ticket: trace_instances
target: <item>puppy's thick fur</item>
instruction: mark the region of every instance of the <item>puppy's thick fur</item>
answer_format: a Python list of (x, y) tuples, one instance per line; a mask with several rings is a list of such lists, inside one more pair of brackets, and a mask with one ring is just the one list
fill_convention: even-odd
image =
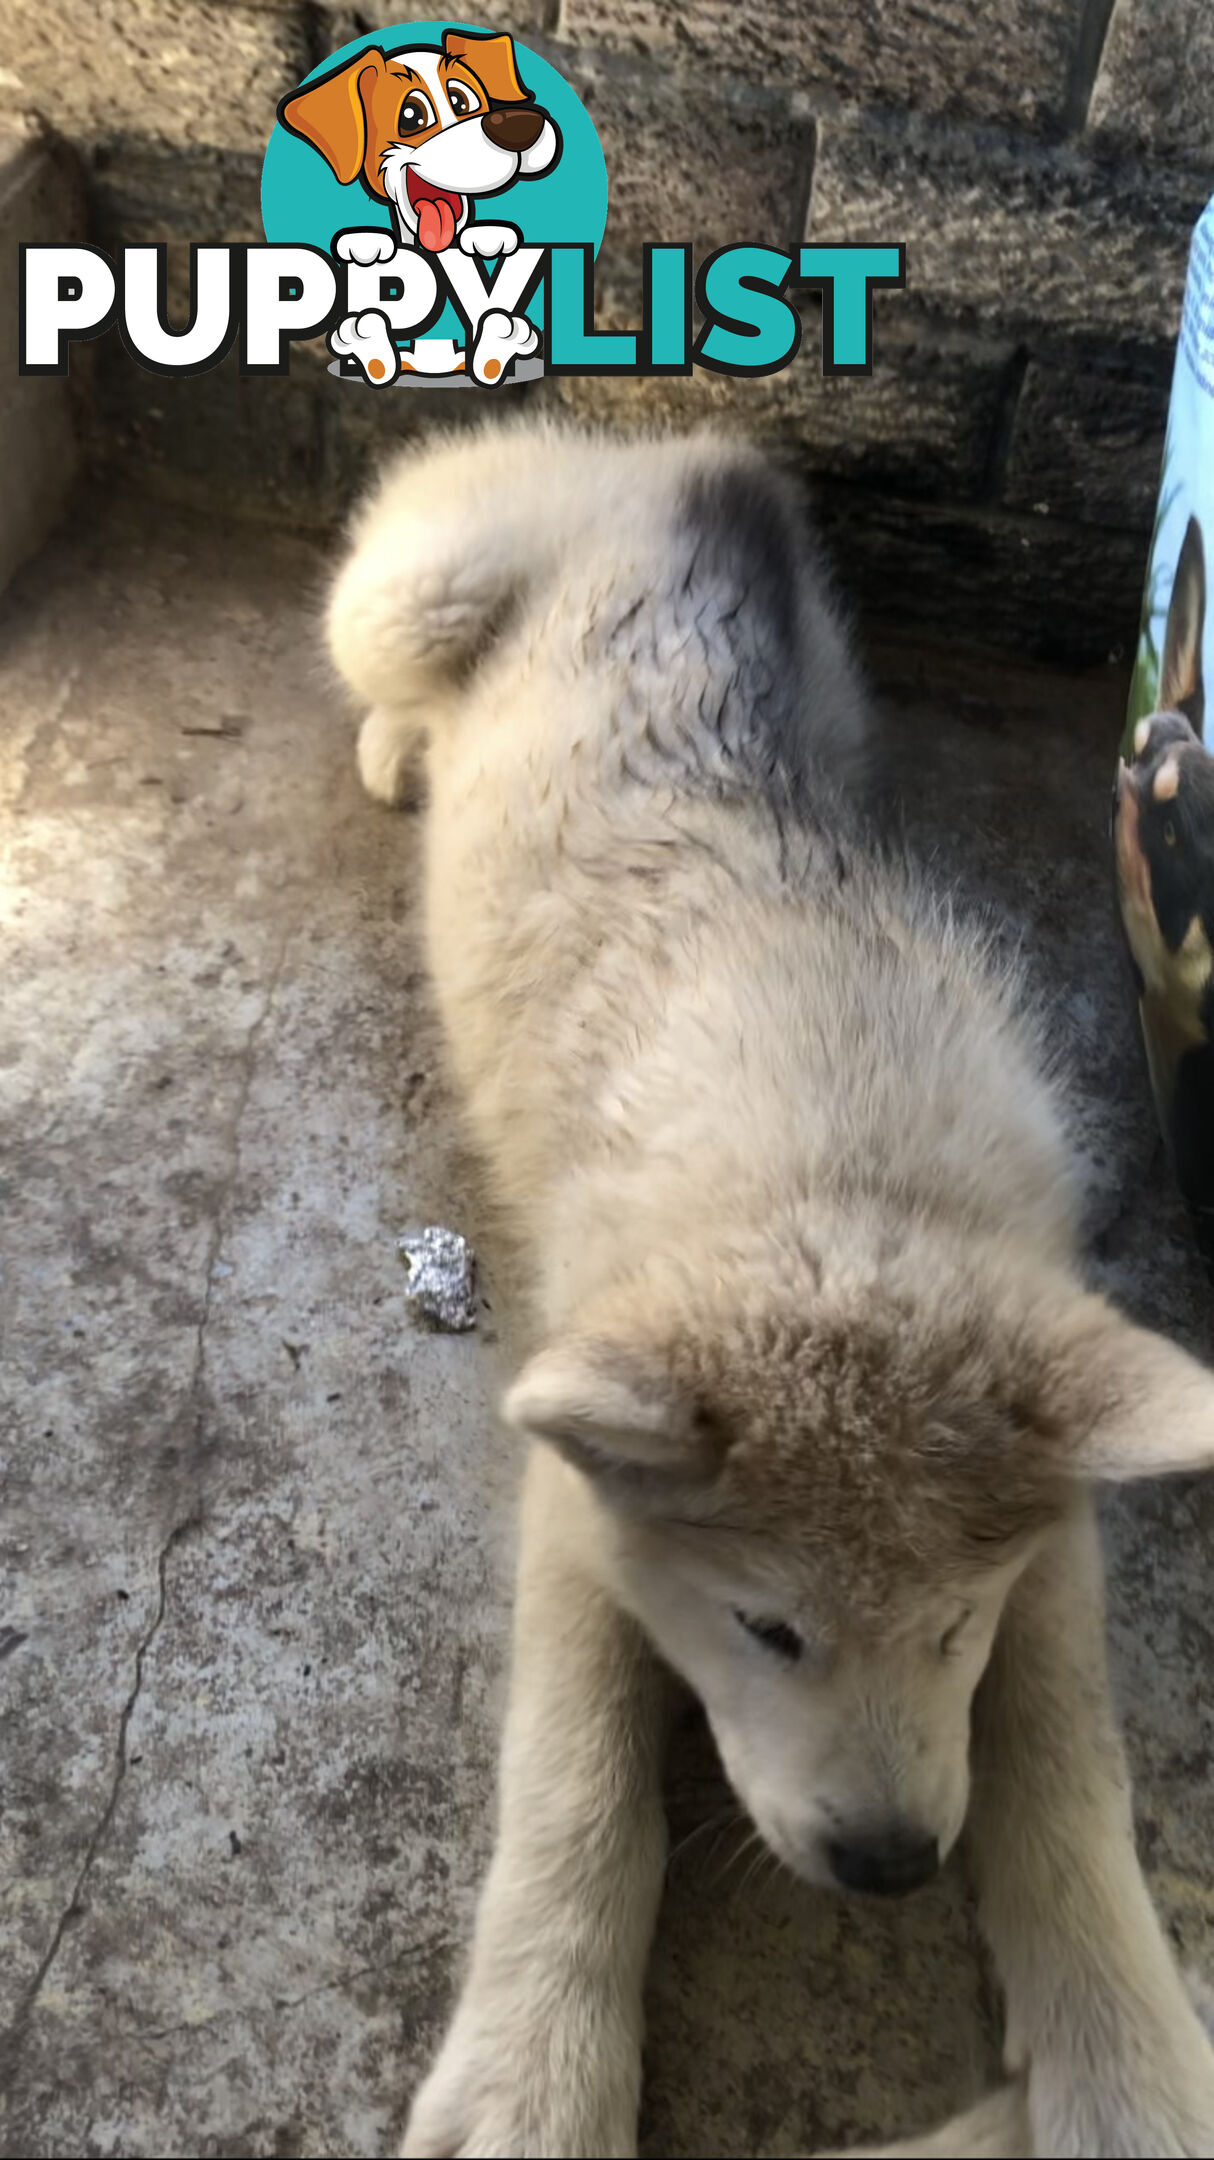
[(1030, 1032), (979, 940), (867, 844), (853, 804), (868, 733), (863, 690), (792, 497), (754, 455), (707, 439), (621, 447), (542, 426), (479, 433), (402, 464), (360, 516), (330, 604), (331, 650), (370, 710), (358, 753), (371, 792), (395, 800), (417, 741), (428, 743), (428, 942), (452, 1060), (497, 1200), (526, 1263), (535, 1354), (508, 1392), (506, 1419), (533, 1441), (523, 1502), (513, 1693), (504, 1742), (499, 1832), (463, 1999), (406, 2135), (408, 2154), (625, 2154), (635, 2149), (642, 1980), (662, 1874), (660, 1655), (701, 1694), (732, 1781), (774, 1850), (806, 1877), (892, 1890), (922, 1879), (968, 1825), (984, 1923), (1007, 1995), (1009, 2086), (917, 2151), (1193, 2155), (1214, 2149), (1214, 2059), (1173, 1967), (1136, 1862), (1123, 1757), (1109, 1708), (1091, 1481), (1198, 1467), (1214, 1458), (1214, 1382), (1184, 1354), (1130, 1326), (1080, 1285), (1069, 1155)]

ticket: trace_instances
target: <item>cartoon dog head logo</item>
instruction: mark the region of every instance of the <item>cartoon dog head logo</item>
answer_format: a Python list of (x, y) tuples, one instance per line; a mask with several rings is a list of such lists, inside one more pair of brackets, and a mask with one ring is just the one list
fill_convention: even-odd
[[(494, 386), (542, 374), (539, 289), (547, 246), (573, 239), (597, 248), (606, 214), (606, 175), (593, 126), (572, 89), (549, 63), (517, 46), (510, 34), (428, 23), (402, 25), (358, 41), (281, 100), (263, 175), (263, 213), (268, 239), (308, 239), (331, 255), (344, 282), (340, 318), (327, 334), (335, 374), (379, 387), (420, 376), (446, 386)], [(304, 199), (318, 205), (309, 220), (300, 217)], [(556, 190), (543, 186), (560, 166)]]
[(400, 237), (436, 255), (445, 251), (470, 220), (471, 199), (496, 195), (516, 182), (548, 172), (560, 157), (560, 136), (549, 114), (538, 108), (519, 75), (513, 40), (508, 34), (473, 34), (446, 30), (438, 53), (418, 47), (389, 54), (372, 47), (281, 101), (278, 114), (284, 125), (319, 151), (343, 186), (359, 179), (369, 194), (392, 204)]

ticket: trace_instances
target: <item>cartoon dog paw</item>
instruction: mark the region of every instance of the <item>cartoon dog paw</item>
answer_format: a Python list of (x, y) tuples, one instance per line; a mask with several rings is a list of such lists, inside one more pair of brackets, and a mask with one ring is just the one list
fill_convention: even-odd
[(458, 243), (460, 250), (467, 255), (488, 258), (513, 254), (521, 243), (518, 228), (506, 224), (482, 223), (468, 226), (461, 232)]
[(472, 371), (476, 380), (483, 384), (493, 384), (501, 379), (511, 360), (531, 354), (538, 349), (539, 337), (534, 326), (524, 316), (513, 316), (500, 309), (487, 311), (481, 322), (472, 357)]
[(349, 316), (331, 332), (328, 342), (330, 350), (339, 357), (355, 359), (366, 381), (383, 388), (395, 381), (400, 371), (400, 355), (391, 337), (387, 319), (379, 310), (368, 310), (356, 316)]
[(383, 230), (351, 230), (336, 234), (334, 242), (334, 252), (340, 260), (368, 267), (378, 262), (389, 262), (398, 249), (394, 234)]

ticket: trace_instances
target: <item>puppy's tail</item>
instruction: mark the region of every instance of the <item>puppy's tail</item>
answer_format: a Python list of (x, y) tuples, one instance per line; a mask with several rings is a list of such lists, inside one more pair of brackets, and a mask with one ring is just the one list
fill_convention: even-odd
[(328, 610), (328, 638), (332, 660), (355, 692), (369, 704), (397, 715), (404, 734), (414, 714), (417, 733), (425, 733), (439, 716), (444, 696), (457, 687), (493, 643), (553, 550), (552, 477), (537, 430), (506, 427), (480, 430), (408, 456), (395, 467), (355, 521), (350, 552), (335, 581)]

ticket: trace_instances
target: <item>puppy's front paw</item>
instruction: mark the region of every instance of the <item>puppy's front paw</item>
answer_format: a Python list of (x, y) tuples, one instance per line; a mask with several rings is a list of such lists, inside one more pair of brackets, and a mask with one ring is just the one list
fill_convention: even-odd
[(998, 2088), (969, 2109), (928, 2134), (878, 2146), (850, 2147), (845, 2151), (816, 2154), (815, 2160), (954, 2160), (963, 2153), (973, 2160), (1023, 2160), (1037, 2149), (1031, 2143), (1023, 2081)]
[(399, 715), (381, 707), (373, 710), (363, 723), (359, 733), (357, 751), (358, 768), (364, 787), (373, 798), (394, 807), (404, 802), (409, 793), (417, 731), (404, 728)]
[(612, 2015), (595, 2002), (580, 2002), (568, 1997), (559, 2014), (530, 2024), (515, 1998), (503, 1997), (499, 2009), (462, 2007), (436, 2065), (414, 2101), (402, 2149), (402, 2160), (498, 2160), (501, 2155), (513, 2160), (626, 2160), (635, 2153), (639, 2086), (639, 2040), (616, 2029)]
[(1029, 2111), (1033, 2151), (1044, 2154), (1113, 2160), (1132, 2155), (1134, 2160), (1157, 2160), (1157, 2156), (1204, 2156), (1214, 2153), (1214, 2055), (1202, 2035), (1192, 2035), (1188, 2046), (1176, 2045), (1177, 2035), (1160, 2035), (1154, 2044), (1144, 2036), (1138, 2047), (1081, 2067), (1038, 2056), (1029, 2069)]

